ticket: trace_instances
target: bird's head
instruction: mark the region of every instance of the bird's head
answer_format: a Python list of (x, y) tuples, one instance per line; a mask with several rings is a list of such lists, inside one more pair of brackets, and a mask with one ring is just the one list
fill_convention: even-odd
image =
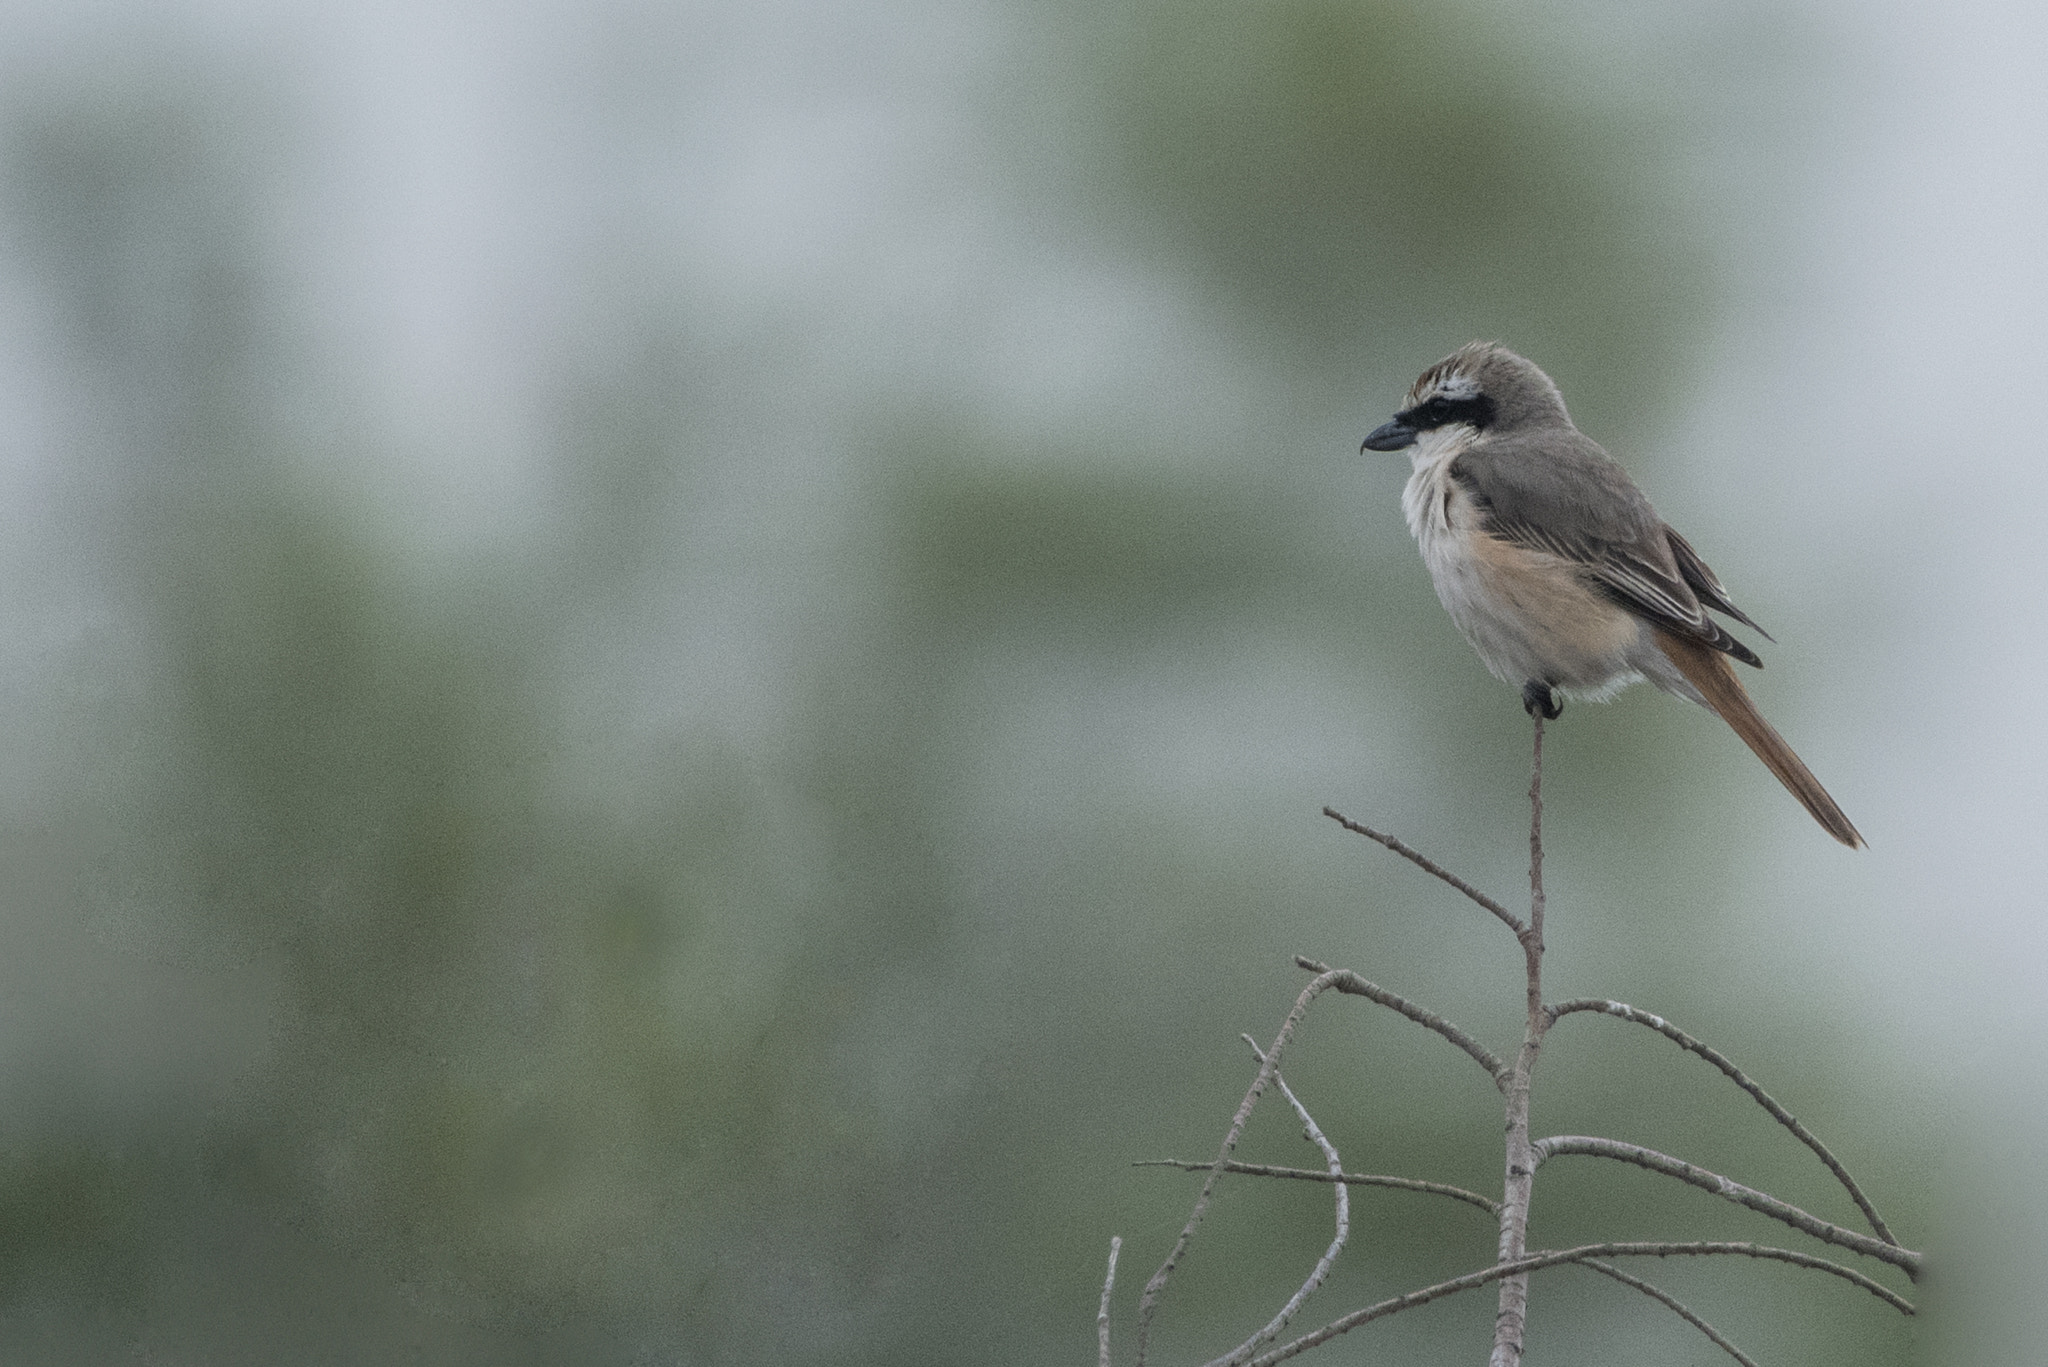
[(1403, 408), (1366, 438), (1361, 450), (1396, 451), (1415, 445), (1424, 433), (1454, 426), (1468, 427), (1475, 432), (1503, 431), (1526, 426), (1571, 425), (1557, 387), (1538, 366), (1498, 344), (1476, 342), (1463, 347), (1427, 369), (1409, 390)]

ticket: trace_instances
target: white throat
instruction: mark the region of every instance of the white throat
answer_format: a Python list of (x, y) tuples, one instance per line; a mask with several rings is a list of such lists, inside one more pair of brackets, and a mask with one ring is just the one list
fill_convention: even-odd
[(1433, 543), (1439, 543), (1451, 530), (1451, 497), (1456, 492), (1447, 467), (1479, 434), (1471, 425), (1456, 423), (1422, 432), (1409, 450), (1412, 472), (1403, 492), (1402, 505), (1407, 525), (1428, 558)]

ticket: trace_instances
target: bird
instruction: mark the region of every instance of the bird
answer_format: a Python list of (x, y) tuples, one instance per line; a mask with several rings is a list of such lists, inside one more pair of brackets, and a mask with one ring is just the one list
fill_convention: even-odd
[(1734, 603), (1720, 580), (1686, 539), (1664, 521), (1622, 467), (1572, 422), (1556, 383), (1537, 365), (1497, 343), (1475, 341), (1424, 370), (1394, 417), (1367, 435), (1360, 451), (1408, 452), (1413, 469), (1402, 496), (1403, 512), (1445, 610), (1494, 676), (1518, 687), (1531, 718), (1557, 719), (1565, 697), (1602, 702), (1638, 680), (1708, 708), (1722, 719), (1833, 838), (1852, 849), (1865, 847), (1859, 831), (1791, 747), (1757, 710), (1732, 665), (1762, 666), (1760, 657), (1709, 613), (1719, 614), (1774, 640)]

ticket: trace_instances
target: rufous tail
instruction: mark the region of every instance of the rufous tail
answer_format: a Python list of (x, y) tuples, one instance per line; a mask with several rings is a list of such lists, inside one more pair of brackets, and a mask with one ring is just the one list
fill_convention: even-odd
[(1863, 848), (1865, 844), (1859, 832), (1799, 757), (1757, 710), (1725, 654), (1705, 644), (1659, 630), (1656, 637), (1665, 654), (1707, 702), (1829, 834), (1850, 848)]

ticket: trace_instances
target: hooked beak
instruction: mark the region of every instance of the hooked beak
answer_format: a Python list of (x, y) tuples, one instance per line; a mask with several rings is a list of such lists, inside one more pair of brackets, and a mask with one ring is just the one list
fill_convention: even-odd
[(1370, 433), (1361, 445), (1361, 453), (1367, 450), (1387, 452), (1402, 450), (1414, 444), (1418, 437), (1418, 430), (1397, 418), (1381, 425)]

